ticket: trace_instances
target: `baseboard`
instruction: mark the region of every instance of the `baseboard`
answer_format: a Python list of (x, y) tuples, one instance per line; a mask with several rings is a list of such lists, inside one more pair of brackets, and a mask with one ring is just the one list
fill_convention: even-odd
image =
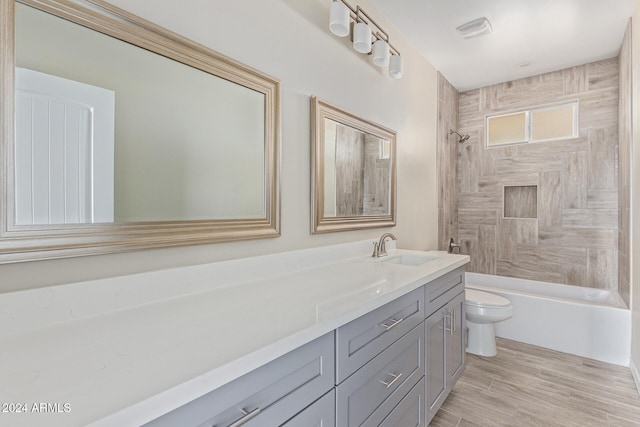
[(640, 371), (639, 373), (638, 368), (635, 364), (633, 359), (630, 359), (630, 363), (629, 366), (637, 389), (640, 395)]

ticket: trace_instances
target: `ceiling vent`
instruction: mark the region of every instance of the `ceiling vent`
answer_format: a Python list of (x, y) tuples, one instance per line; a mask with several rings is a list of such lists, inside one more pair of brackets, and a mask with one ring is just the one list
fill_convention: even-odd
[(492, 32), (492, 27), (490, 22), (486, 17), (482, 17), (466, 23), (456, 28), (456, 31), (465, 39), (467, 39), (481, 36), (486, 35)]

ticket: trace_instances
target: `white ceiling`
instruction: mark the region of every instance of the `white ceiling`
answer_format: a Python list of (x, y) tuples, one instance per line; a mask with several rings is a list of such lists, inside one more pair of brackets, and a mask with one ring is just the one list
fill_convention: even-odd
[[(460, 91), (513, 80), (617, 56), (628, 20), (632, 13), (635, 0), (373, 0), (376, 5), (405, 37)], [(487, 17), (493, 26), (493, 32), (485, 36), (465, 40), (457, 34), (455, 27), (481, 17)], [(523, 67), (521, 63), (530, 63)]]

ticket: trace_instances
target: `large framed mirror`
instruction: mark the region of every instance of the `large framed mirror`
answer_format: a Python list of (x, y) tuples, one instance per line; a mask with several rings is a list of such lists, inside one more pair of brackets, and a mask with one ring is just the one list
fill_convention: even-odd
[(0, 176), (0, 263), (279, 236), (280, 81), (100, 0), (0, 0), (0, 98), (2, 103), (0, 152), (3, 161)]
[(396, 202), (396, 132), (359, 117), (315, 97), (311, 97), (312, 146), (312, 202), (311, 213), (312, 234), (370, 228), (395, 226)]

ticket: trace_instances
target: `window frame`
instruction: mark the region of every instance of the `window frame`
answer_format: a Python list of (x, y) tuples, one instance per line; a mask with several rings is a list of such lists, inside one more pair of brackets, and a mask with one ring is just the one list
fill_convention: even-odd
[[(560, 103), (541, 106), (524, 109), (515, 110), (498, 114), (489, 114), (485, 115), (485, 148), (495, 148), (532, 143), (536, 143), (552, 141), (558, 141), (579, 138), (579, 100), (571, 100)], [(533, 117), (536, 112), (546, 111), (565, 108), (571, 106), (573, 114), (573, 135), (556, 138), (533, 139)], [(522, 141), (515, 141), (506, 143), (494, 144), (489, 144), (490, 119), (519, 114), (525, 113), (525, 139)]]

